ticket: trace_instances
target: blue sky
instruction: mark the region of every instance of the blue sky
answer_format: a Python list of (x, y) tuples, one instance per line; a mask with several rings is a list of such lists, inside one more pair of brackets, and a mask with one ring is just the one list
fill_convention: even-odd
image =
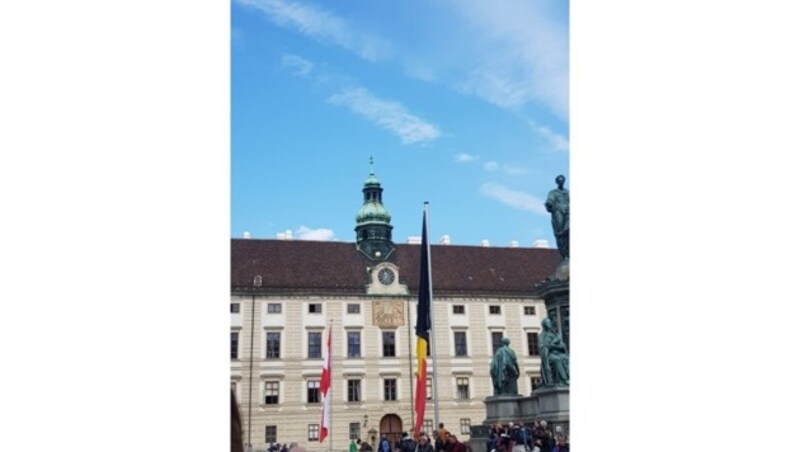
[(374, 158), (374, 169), (384, 188), (384, 203), (392, 215), (396, 243), (420, 234), (422, 202), (430, 201), (430, 232), (433, 243), (447, 233), (454, 244), (477, 245), (485, 238), (494, 246), (504, 246), (515, 240), (526, 247), (543, 238), (554, 246), (550, 221), (542, 203), (558, 174), (566, 174), (569, 189), (568, 7), (565, 1), (506, 1), (499, 3), (471, 0), (381, 2), (361, 0), (318, 2), (280, 0), (233, 0), (231, 14), (231, 185), (231, 233), (238, 238), (247, 230), (255, 238), (275, 238), (278, 233), (291, 229), (295, 238), (354, 241), (355, 215), (362, 203), (361, 189), (368, 174), (370, 155)]

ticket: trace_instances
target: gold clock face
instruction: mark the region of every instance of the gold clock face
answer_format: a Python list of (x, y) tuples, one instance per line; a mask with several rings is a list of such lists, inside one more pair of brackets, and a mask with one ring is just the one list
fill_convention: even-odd
[(379, 271), (378, 275), (378, 279), (381, 284), (386, 285), (390, 285), (394, 282), (395, 276), (394, 272), (390, 269), (384, 268)]

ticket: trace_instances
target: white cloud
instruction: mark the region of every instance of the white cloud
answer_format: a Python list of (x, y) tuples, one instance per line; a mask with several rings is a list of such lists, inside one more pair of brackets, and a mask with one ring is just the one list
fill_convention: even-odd
[(565, 152), (569, 152), (569, 141), (563, 136), (554, 132), (547, 127), (539, 124), (532, 120), (528, 120), (530, 127), (539, 135), (548, 142), (549, 146), (556, 151)]
[(391, 52), (391, 48), (388, 42), (381, 38), (365, 32), (358, 31), (354, 25), (335, 14), (314, 6), (285, 0), (235, 0), (240, 4), (253, 7), (261, 11), (272, 21), (278, 25), (294, 29), (302, 34), (322, 42), (329, 42), (354, 52), (363, 58), (370, 61), (377, 61), (388, 57)]
[(298, 240), (321, 241), (334, 241), (336, 240), (334, 232), (330, 229), (321, 228), (317, 229), (312, 229), (302, 225), (298, 229), (294, 231), (295, 235)]
[(498, 170), (499, 166), (497, 162), (493, 161), (489, 161), (484, 164), (484, 169), (487, 171), (494, 171)]
[(552, 19), (545, 3), (520, 0), (506, 0), (501, 8), (493, 3), (479, 0), (462, 0), (452, 3), (454, 10), (465, 18), (474, 30), (473, 36), (474, 42), (461, 44), (475, 49), (474, 64), (466, 79), (457, 84), (457, 88), (466, 93), (475, 95), (503, 108), (517, 109), (531, 101), (541, 103), (564, 120), (568, 119), (568, 88), (569, 83), (568, 30), (566, 21)]
[(530, 195), (524, 192), (512, 190), (498, 184), (490, 183), (486, 183), (482, 185), (480, 190), (483, 195), (497, 200), (517, 210), (529, 211), (538, 214), (546, 215), (548, 214), (544, 206), (544, 200)]
[(283, 55), (281, 62), (283, 66), (291, 70), (293, 75), (300, 76), (305, 76), (309, 74), (313, 69), (314, 65), (309, 61), (299, 56), (290, 54), (285, 54), (287, 55)]
[(364, 88), (345, 89), (339, 93), (328, 98), (328, 102), (335, 105), (343, 105), (349, 107), (354, 112), (366, 118), (400, 137), (403, 144), (409, 144), (419, 142), (431, 142), (440, 136), (439, 128), (408, 112), (404, 106), (398, 102), (384, 100), (376, 97)]
[(454, 156), (455, 161), (459, 163), (471, 162), (476, 160), (479, 158), (476, 156), (465, 153), (459, 153)]
[(503, 169), (507, 174), (512, 175), (523, 175), (529, 173), (528, 169), (520, 167), (515, 167), (508, 165), (503, 165)]
[(404, 74), (409, 77), (427, 82), (433, 82), (437, 80), (437, 76), (432, 68), (419, 65), (414, 65), (406, 64)]

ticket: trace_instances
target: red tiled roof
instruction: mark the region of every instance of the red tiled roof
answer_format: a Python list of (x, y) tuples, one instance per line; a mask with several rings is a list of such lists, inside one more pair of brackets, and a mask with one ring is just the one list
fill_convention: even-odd
[[(231, 239), (231, 286), (234, 291), (252, 291), (254, 275), (262, 275), (262, 291), (316, 293), (365, 294), (365, 287), (370, 281), (368, 269), (380, 263), (370, 261), (357, 250), (354, 242), (330, 242), (286, 240)], [(553, 274), (561, 256), (556, 249), (487, 247), (448, 245), (431, 245), (431, 260), (434, 294), (518, 296), (531, 296), (534, 286)], [(396, 244), (396, 248), (388, 260), (398, 266), (400, 283), (408, 285), (410, 294), (416, 295), (419, 277), (420, 245)]]

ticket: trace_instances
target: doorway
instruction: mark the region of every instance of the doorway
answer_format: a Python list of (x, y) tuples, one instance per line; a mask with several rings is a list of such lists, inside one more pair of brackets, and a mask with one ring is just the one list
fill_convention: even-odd
[(387, 414), (380, 420), (380, 433), (382, 438), (384, 434), (389, 441), (393, 452), (396, 448), (397, 442), (401, 439), (402, 427), (402, 421), (400, 417), (395, 414)]

